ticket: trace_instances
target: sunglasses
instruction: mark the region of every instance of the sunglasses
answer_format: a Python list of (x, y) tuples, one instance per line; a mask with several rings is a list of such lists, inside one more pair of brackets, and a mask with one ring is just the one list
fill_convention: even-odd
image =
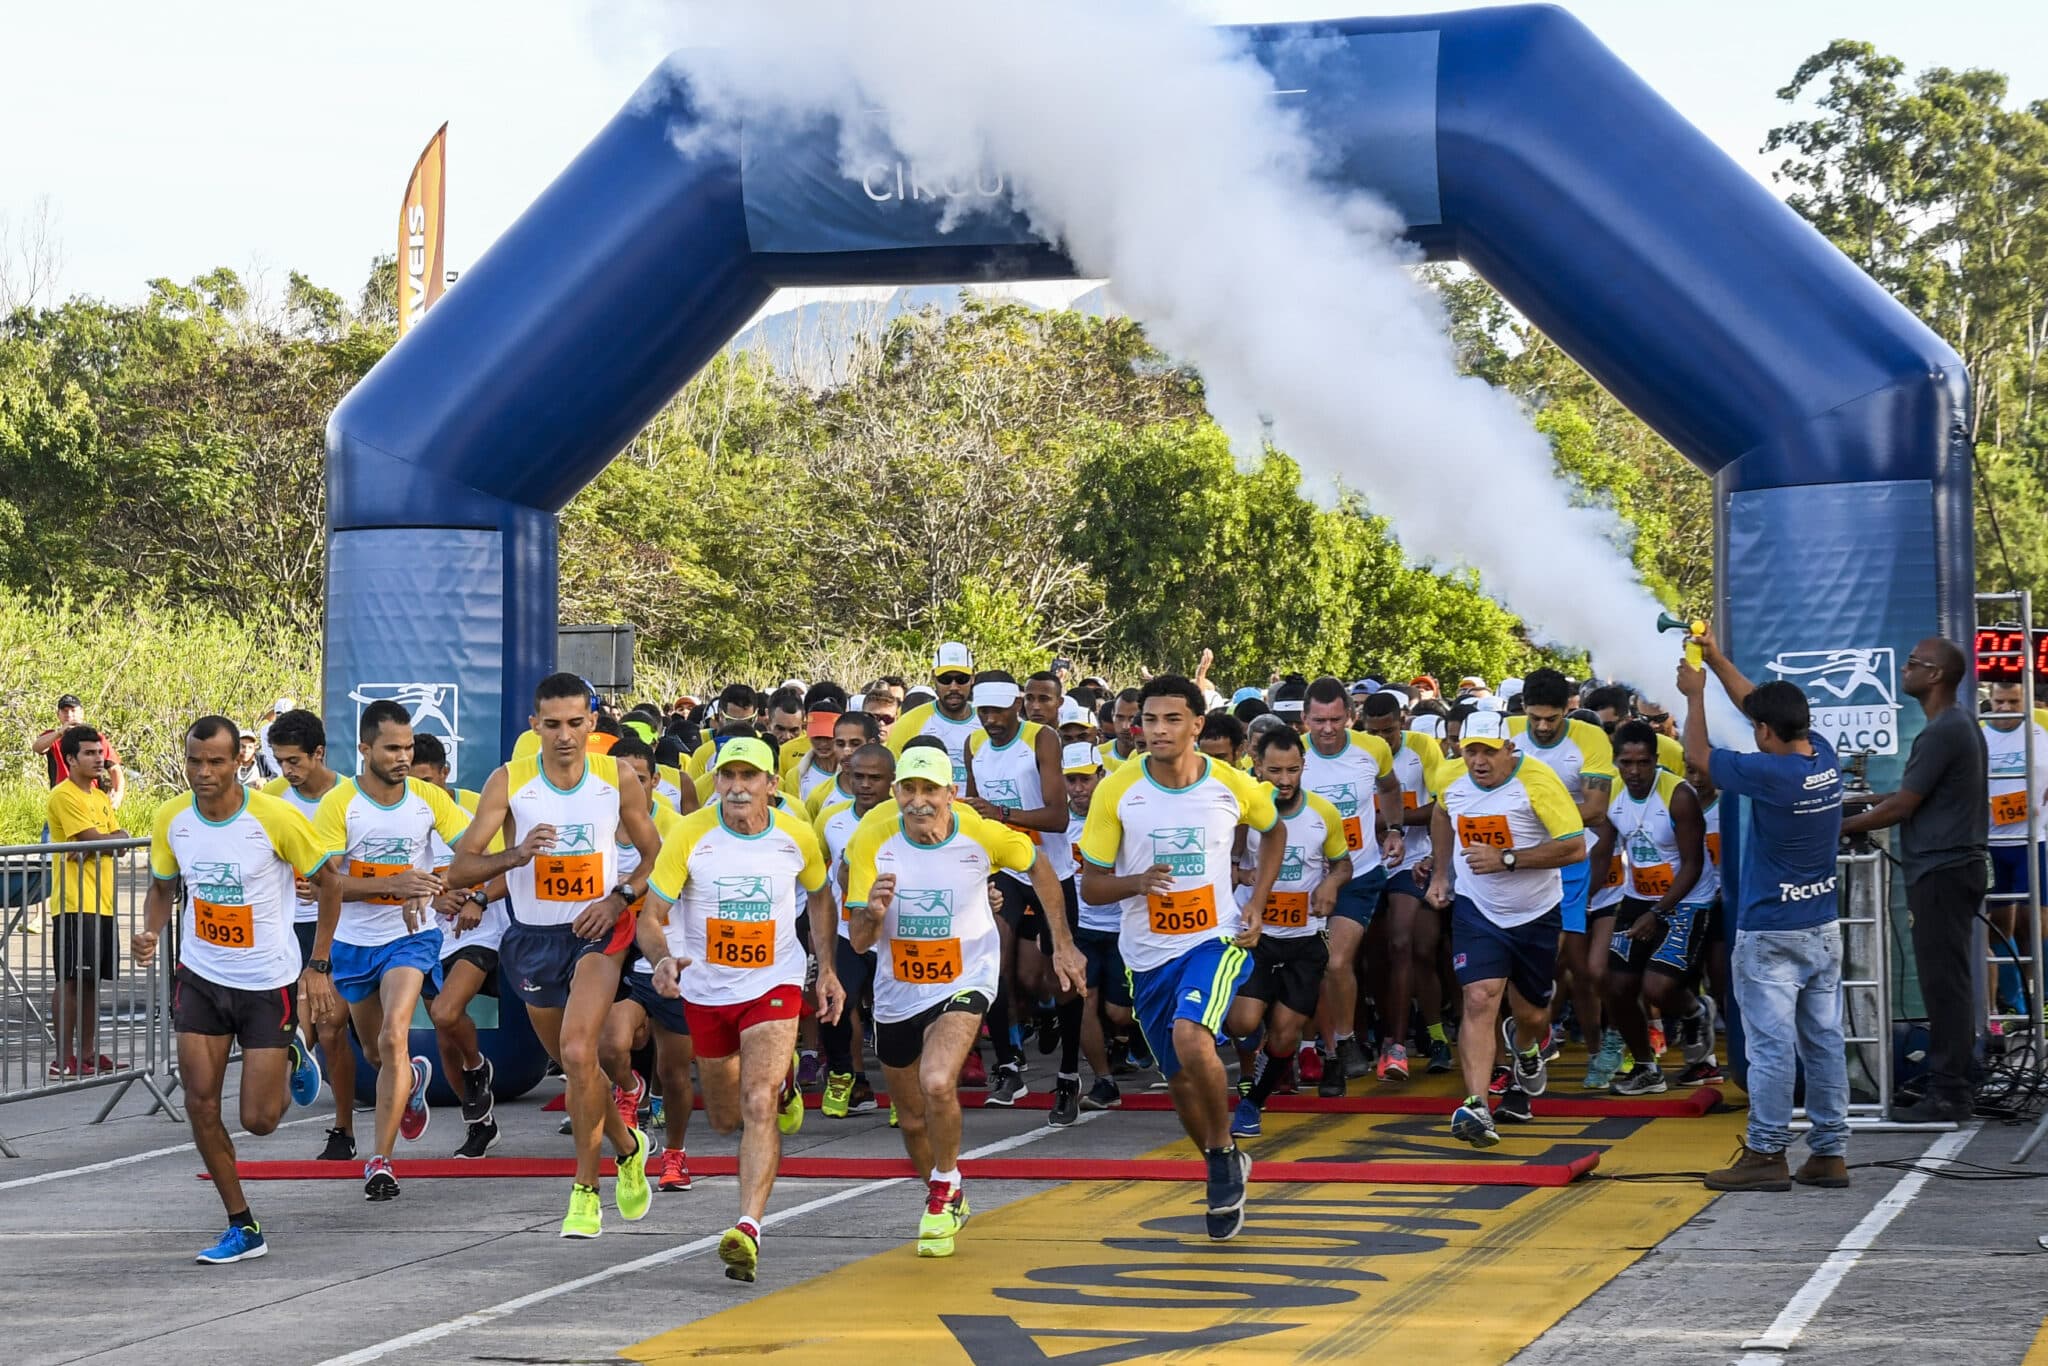
[(1667, 722), (1670, 718), (1668, 714), (1643, 714), (1640, 719), (1654, 726), (1658, 726)]
[(963, 685), (971, 682), (971, 675), (964, 673), (948, 673), (938, 675), (936, 681), (942, 685)]

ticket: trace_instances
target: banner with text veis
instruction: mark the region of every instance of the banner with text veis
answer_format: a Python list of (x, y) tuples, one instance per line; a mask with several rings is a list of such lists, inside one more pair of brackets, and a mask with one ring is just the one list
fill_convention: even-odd
[(398, 330), (401, 335), (418, 322), (426, 310), (444, 291), (444, 256), (445, 162), (447, 126), (444, 122), (426, 146), (415, 165), (405, 193), (399, 221), (397, 263), (397, 296)]

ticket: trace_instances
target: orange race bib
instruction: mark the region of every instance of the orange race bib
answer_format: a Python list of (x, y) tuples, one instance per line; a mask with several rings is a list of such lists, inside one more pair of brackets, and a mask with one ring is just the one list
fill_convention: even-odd
[(1674, 875), (1672, 867), (1666, 864), (1655, 864), (1634, 869), (1633, 878), (1635, 889), (1643, 898), (1661, 898), (1670, 891)]
[(743, 921), (712, 917), (707, 920), (706, 961), (717, 966), (738, 969), (754, 969), (772, 967), (775, 961), (776, 927), (773, 920)]
[(1404, 789), (1402, 793), (1404, 811), (1412, 812), (1420, 808), (1419, 793)]
[(596, 901), (605, 896), (607, 890), (603, 885), (603, 856), (595, 852), (575, 855), (537, 855), (533, 861), (535, 894), (540, 901), (563, 903)]
[[(412, 865), (408, 863), (393, 864), (373, 863), (351, 859), (349, 866), (349, 876), (357, 878), (380, 878), (389, 877), (412, 870)], [(395, 906), (403, 904), (404, 898), (394, 895), (375, 895), (361, 898), (366, 904)]]
[(937, 940), (891, 939), (892, 968), (897, 981), (907, 984), (945, 984), (957, 980), (962, 973), (962, 955), (961, 942), (957, 937)]
[(1620, 854), (1611, 856), (1606, 876), (1601, 885), (1603, 891), (1621, 886), (1625, 875), (1624, 860)]
[(1459, 816), (1458, 821), (1458, 836), (1461, 847), (1483, 846), (1505, 851), (1514, 848), (1507, 815), (1489, 815)]
[(1708, 856), (1715, 866), (1719, 867), (1721, 860), (1721, 835), (1719, 830), (1705, 834), (1705, 845)]
[(1365, 843), (1361, 818), (1356, 815), (1341, 817), (1343, 836), (1347, 850), (1355, 852), (1362, 849)]
[(1270, 894), (1262, 920), (1265, 925), (1280, 928), (1306, 928), (1309, 922), (1310, 893), (1303, 891), (1276, 891)]
[(1216, 930), (1218, 923), (1213, 888), (1206, 883), (1194, 888), (1147, 896), (1150, 926), (1153, 933), (1164, 935), (1182, 935)]
[(254, 948), (253, 909), (247, 905), (224, 904), (207, 901), (195, 896), (191, 901), (194, 917), (194, 933), (199, 940), (213, 947), (238, 950)]
[(2009, 793), (1990, 796), (1991, 822), (2000, 826), (2024, 823), (2028, 818), (2028, 795), (2025, 789)]

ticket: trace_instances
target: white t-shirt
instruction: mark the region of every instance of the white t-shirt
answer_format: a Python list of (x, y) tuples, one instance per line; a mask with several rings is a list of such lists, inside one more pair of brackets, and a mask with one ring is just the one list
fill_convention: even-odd
[(1382, 739), (1365, 733), (1346, 730), (1346, 744), (1335, 756), (1321, 754), (1311, 741), (1305, 745), (1302, 787), (1325, 798), (1338, 812), (1354, 878), (1383, 866), (1375, 806), (1379, 775), (1395, 771), (1393, 753)]
[[(262, 790), (265, 794), (284, 800), (310, 823), (316, 816), (321, 798), (305, 798), (281, 776), (265, 784)], [(295, 893), (294, 920), (299, 923), (312, 923), (318, 920), (318, 897), (297, 898)]]
[[(468, 826), (468, 816), (445, 790), (421, 779), (407, 778), (404, 793), (388, 808), (363, 793), (354, 779), (344, 778), (322, 799), (313, 822), (314, 833), (326, 852), (343, 860), (340, 866), (345, 875), (361, 878), (387, 877), (409, 870), (432, 871), (432, 836), (437, 832), (448, 845), (456, 843)], [(359, 900), (344, 899), (335, 938), (357, 947), (376, 947), (414, 934), (405, 921), (402, 897), (381, 896)]]
[(539, 755), (516, 760), (505, 766), (508, 809), (514, 846), (540, 825), (552, 826), (556, 833), (553, 847), (506, 874), (513, 920), (526, 925), (570, 925), (591, 905), (606, 898), (620, 880), (617, 845), (621, 797), (617, 761), (607, 754), (586, 753), (583, 774), (570, 789), (557, 788), (547, 776)]
[[(853, 800), (847, 799), (830, 805), (820, 812), (814, 822), (814, 829), (825, 852), (828, 866), (828, 883), (838, 921), (838, 933), (841, 938), (849, 938), (850, 930), (841, 890), (841, 879), (846, 869), (845, 852), (863, 818), (855, 811)], [(895, 807), (893, 800), (877, 804)]]
[[(1282, 939), (1303, 938), (1322, 932), (1327, 926), (1309, 914), (1312, 895), (1324, 880), (1331, 864), (1349, 855), (1341, 817), (1334, 806), (1318, 793), (1303, 791), (1299, 810), (1291, 814), (1282, 813), (1287, 840), (1280, 873), (1262, 919), (1262, 934)], [(1247, 832), (1245, 854), (1248, 867), (1256, 868), (1265, 835), (1255, 831)], [(1249, 898), (1251, 888), (1238, 888), (1241, 898)]]
[(757, 835), (740, 835), (725, 824), (715, 804), (691, 813), (664, 843), (650, 882), (650, 911), (664, 927), (671, 954), (690, 960), (679, 978), (683, 998), (699, 1006), (737, 1005), (755, 1000), (777, 988), (801, 985), (807, 974), (805, 951), (796, 930), (798, 888), (814, 893), (826, 883), (825, 859), (811, 826), (785, 809), (771, 808), (769, 825)]
[(150, 850), (151, 871), (158, 880), (184, 879), (187, 896), (181, 919), (180, 964), (201, 978), (226, 987), (250, 990), (282, 989), (299, 979), (302, 963), (293, 925), (296, 875), (312, 875), (329, 857), (309, 822), (291, 805), (261, 792), (246, 792), (240, 810), (218, 825), (199, 813), (189, 792), (162, 804), (154, 816)]
[[(441, 958), (445, 960), (462, 949), (479, 948), (494, 951), (499, 948), (509, 922), (508, 907), (504, 898), (488, 901), (478, 925), (465, 933), (457, 934), (457, 917), (436, 913), (436, 921), (442, 933)], [(454, 851), (436, 832), (431, 837), (433, 867), (438, 871), (447, 867), (453, 861)], [(480, 800), (480, 793), (460, 788), (455, 794), (458, 804), (473, 818)], [(502, 852), (503, 844), (501, 832), (493, 837), (487, 852)]]
[(1078, 912), (1078, 924), (1081, 929), (1102, 933), (1119, 933), (1122, 921), (1122, 908), (1120, 903), (1113, 902), (1106, 905), (1096, 905), (1079, 894), (1081, 865), (1080, 844), (1085, 826), (1085, 818), (1070, 811), (1067, 834), (1070, 853), (1070, 867), (1067, 875), (1074, 880)]
[(1520, 868), (1482, 874), (1471, 869), (1470, 850), (1480, 844), (1503, 850), (1527, 850), (1553, 839), (1580, 838), (1583, 826), (1577, 809), (1556, 773), (1540, 761), (1520, 754), (1513, 772), (1494, 788), (1483, 788), (1468, 774), (1463, 760), (1449, 760), (1436, 768), (1437, 798), (1449, 819), (1457, 844), (1457, 892), (1495, 924), (1507, 929), (1536, 920), (1561, 904), (1563, 879), (1558, 868)]
[(938, 710), (935, 703), (924, 703), (903, 714), (890, 730), (888, 746), (899, 758), (908, 742), (922, 735), (930, 735), (940, 740), (951, 759), (957, 796), (966, 793), (966, 748), (970, 738), (982, 730), (972, 713), (964, 720), (954, 720)]
[(1133, 895), (1122, 902), (1119, 950), (1131, 971), (1153, 970), (1184, 955), (1208, 939), (1234, 937), (1241, 925), (1231, 872), (1236, 827), (1242, 824), (1259, 831), (1270, 830), (1278, 819), (1269, 789), (1246, 774), (1203, 755), (1204, 773), (1186, 788), (1167, 789), (1150, 776), (1150, 760), (1134, 760), (1102, 780), (1094, 794), (1082, 837), (1082, 857), (1121, 876), (1135, 876), (1160, 863), (1173, 870), (1173, 886), (1161, 896)]
[[(1650, 792), (1638, 802), (1623, 783), (1612, 796), (1608, 815), (1617, 832), (1615, 846), (1624, 858), (1626, 896), (1652, 902), (1660, 901), (1669, 890), (1682, 860), (1670, 804), (1682, 779), (1661, 769)], [(1702, 876), (1679, 904), (1694, 907), (1712, 899), (1714, 888), (1702, 869)]]
[(1001, 942), (988, 897), (988, 881), (995, 871), (1028, 871), (1038, 854), (1022, 832), (981, 818), (962, 803), (953, 805), (953, 832), (938, 845), (922, 845), (908, 837), (899, 812), (877, 808), (861, 822), (847, 850), (849, 907), (865, 907), (876, 877), (894, 874), (897, 886), (881, 926), (874, 986), (874, 1017), (877, 1022), (901, 1022), (968, 989), (994, 994), (1001, 976)]
[[(2003, 733), (1988, 723), (1981, 723), (1987, 750), (1990, 806), (1989, 843), (1999, 845), (2021, 845), (2027, 841), (2029, 801), (2037, 803), (2048, 795), (2048, 730), (2032, 721)], [(2026, 742), (2028, 729), (2033, 730), (2034, 776), (2030, 785), (2026, 777)], [(2048, 833), (2048, 820), (2043, 821), (2041, 829)]]
[[(994, 746), (985, 731), (978, 730), (968, 739), (967, 754), (975, 792), (985, 801), (1015, 810), (1035, 810), (1055, 803), (1044, 794), (1036, 750), (1037, 736), (1046, 729), (1036, 723), (1022, 722), (1018, 733), (1007, 746)], [(1071, 863), (1066, 834), (1020, 828), (1020, 833), (1045, 854), (1052, 869), (1066, 869)], [(1028, 873), (1010, 872), (1011, 877), (1028, 883)]]

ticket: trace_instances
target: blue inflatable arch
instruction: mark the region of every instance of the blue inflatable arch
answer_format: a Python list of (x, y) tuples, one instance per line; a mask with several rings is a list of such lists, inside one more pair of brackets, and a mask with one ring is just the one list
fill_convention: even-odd
[[(1247, 30), (1254, 47), (1338, 158), (1341, 178), (1389, 197), (1429, 255), (1466, 261), (1618, 397), (1716, 480), (1717, 616), (1734, 657), (1752, 675), (1810, 679), (1829, 726), (1861, 746), (1900, 746), (1896, 667), (1917, 637), (1938, 630), (1960, 640), (1973, 621), (1967, 375), (1950, 349), (1674, 111), (1575, 20), (1556, 8), (1528, 7)], [(670, 134), (691, 121), (687, 92), (661, 71), (340, 407), (329, 425), (325, 712), (343, 734), (367, 699), (396, 695), (449, 741), (461, 781), (477, 787), (524, 727), (532, 685), (554, 667), (558, 512), (781, 285), (899, 284), (1068, 277), (1072, 265), (999, 215), (974, 215), (960, 234), (939, 234), (933, 193), (978, 193), (994, 187), (920, 187), (914, 168), (875, 167), (861, 183), (836, 172), (830, 137), (686, 159)]]

